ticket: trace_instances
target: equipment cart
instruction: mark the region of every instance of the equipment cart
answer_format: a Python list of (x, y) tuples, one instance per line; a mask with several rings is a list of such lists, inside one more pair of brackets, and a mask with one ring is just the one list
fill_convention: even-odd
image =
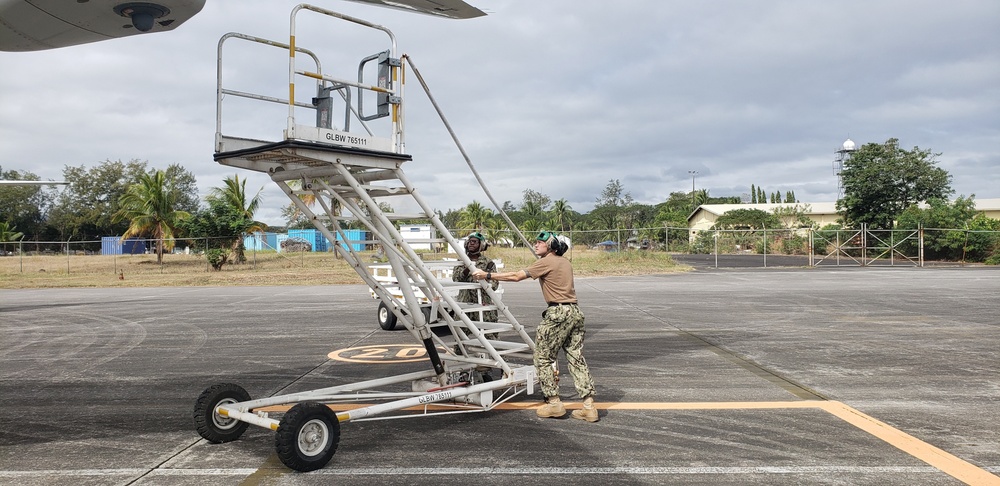
[[(455, 283), (438, 272), (399, 233), (397, 221), (423, 221), (434, 226), (441, 244), (462, 248), (401, 169), (412, 157), (404, 152), (404, 75), (413, 73), (436, 109), (437, 105), (410, 57), (397, 55), (395, 36), (385, 27), (304, 3), (291, 11), (289, 41), (284, 43), (237, 33), (226, 34), (218, 43), (217, 124), (214, 159), (221, 164), (267, 174), (324, 236), (335, 244), (335, 250), (362, 278), (382, 305), (423, 346), (429, 366), (426, 370), (278, 396), (254, 399), (237, 383), (221, 383), (210, 386), (196, 400), (193, 416), (198, 433), (213, 444), (237, 440), (250, 424), (274, 430), (277, 453), (284, 465), (301, 472), (322, 468), (333, 457), (339, 443), (341, 423), (451, 413), (484, 412), (523, 393), (531, 394), (537, 377), (531, 360), (534, 342), (503, 303), (501, 294), (485, 283)], [(277, 92), (246, 91), (230, 87), (229, 73), (244, 73), (243, 69), (228, 71), (223, 58), (224, 50), (260, 66), (266, 55), (244, 55), (250, 48), (287, 53), (287, 86), (278, 86)], [(335, 22), (337, 28), (322, 28), (315, 45), (354, 48), (375, 35), (381, 44), (354, 64), (345, 64), (343, 55), (328, 63), (307, 47), (309, 37), (295, 28), (304, 13)], [(269, 111), (288, 109), (277, 137), (233, 136), (223, 124), (223, 106), (240, 132), (258, 130), (274, 117), (258, 120)], [(395, 279), (380, 279), (357, 248), (381, 245)], [(492, 297), (492, 306), (456, 302), (456, 289), (476, 288)], [(364, 226), (372, 239), (352, 242), (345, 230), (350, 224)], [(334, 75), (323, 68), (327, 65), (357, 67), (356, 75)], [(499, 322), (477, 321), (485, 310), (498, 310)], [(459, 261), (472, 268), (474, 264), (460, 250)], [(390, 207), (405, 208), (409, 213), (391, 212)], [(316, 93), (303, 101), (295, 94)], [(241, 51), (229, 45), (238, 41)]]

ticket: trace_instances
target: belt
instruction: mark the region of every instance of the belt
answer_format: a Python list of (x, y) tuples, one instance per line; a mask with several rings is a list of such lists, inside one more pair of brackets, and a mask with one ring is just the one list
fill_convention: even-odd
[(577, 303), (575, 302), (549, 302), (547, 303), (549, 307), (559, 306), (568, 305), (577, 305)]

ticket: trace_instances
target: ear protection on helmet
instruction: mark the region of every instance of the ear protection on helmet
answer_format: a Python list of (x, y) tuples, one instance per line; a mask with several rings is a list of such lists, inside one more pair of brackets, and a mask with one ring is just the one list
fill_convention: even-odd
[(541, 231), (536, 238), (536, 240), (541, 241), (545, 241), (550, 251), (560, 256), (569, 248), (560, 239), (556, 233), (548, 231)]

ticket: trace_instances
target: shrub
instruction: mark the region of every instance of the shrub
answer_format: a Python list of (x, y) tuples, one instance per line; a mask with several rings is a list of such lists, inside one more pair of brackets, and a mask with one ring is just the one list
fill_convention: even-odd
[(214, 270), (218, 271), (221, 270), (222, 266), (228, 262), (229, 254), (227, 250), (216, 248), (207, 250), (206, 257)]

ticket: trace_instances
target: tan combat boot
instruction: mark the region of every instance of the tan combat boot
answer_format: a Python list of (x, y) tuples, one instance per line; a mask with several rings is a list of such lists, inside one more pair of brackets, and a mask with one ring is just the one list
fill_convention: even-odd
[(546, 403), (536, 410), (538, 417), (545, 418), (560, 418), (564, 416), (566, 412), (565, 408), (559, 397), (551, 397), (546, 399)]
[(599, 420), (598, 416), (598, 412), (594, 405), (593, 396), (589, 396), (584, 399), (582, 408), (572, 412), (572, 417), (590, 422), (596, 422)]

